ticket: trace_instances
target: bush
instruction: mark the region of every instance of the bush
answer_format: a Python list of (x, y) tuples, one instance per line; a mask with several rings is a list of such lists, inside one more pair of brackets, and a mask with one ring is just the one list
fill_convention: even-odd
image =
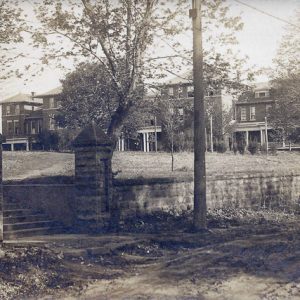
[(266, 154), (267, 152), (267, 146), (268, 145), (265, 144), (261, 145), (260, 150), (261, 153)]
[(245, 142), (243, 141), (241, 141), (237, 143), (237, 149), (239, 153), (243, 155), (245, 152)]
[(237, 144), (235, 141), (233, 144), (233, 151), (236, 156), (238, 149)]
[(278, 154), (277, 153), (277, 148), (276, 144), (271, 144), (270, 146), (270, 150), (269, 148), (271, 154), (274, 155)]
[(258, 149), (258, 143), (255, 141), (250, 141), (249, 145), (248, 146), (248, 151), (253, 155), (257, 153)]
[(227, 149), (226, 145), (224, 141), (218, 141), (217, 143), (216, 141), (215, 147), (216, 151), (220, 153), (225, 153)]

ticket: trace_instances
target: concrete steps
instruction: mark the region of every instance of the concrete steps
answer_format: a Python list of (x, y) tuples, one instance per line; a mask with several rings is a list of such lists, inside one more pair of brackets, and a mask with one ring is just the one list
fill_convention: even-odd
[(7, 204), (4, 204), (3, 219), (3, 231), (5, 240), (11, 240), (17, 238), (32, 236), (41, 235), (52, 233), (59, 233), (62, 228), (60, 224), (50, 218), (44, 213), (36, 211), (27, 207), (22, 207), (22, 205), (18, 203), (11, 203)]

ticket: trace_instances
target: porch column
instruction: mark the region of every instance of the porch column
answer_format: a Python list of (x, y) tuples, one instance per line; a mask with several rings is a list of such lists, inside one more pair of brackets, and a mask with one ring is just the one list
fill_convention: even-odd
[(146, 133), (146, 152), (149, 152), (149, 133)]
[(29, 143), (27, 139), (26, 144), (26, 151), (29, 151)]
[(248, 146), (249, 142), (249, 133), (250, 132), (246, 131), (246, 146)]
[(263, 140), (264, 135), (263, 137), (263, 132), (261, 128), (260, 130), (260, 144), (263, 145), (264, 143), (264, 138)]
[(124, 139), (125, 138), (121, 137), (121, 151), (125, 151)]
[(146, 143), (146, 133), (143, 133), (143, 151), (146, 152), (147, 152)]
[(14, 151), (14, 145), (15, 144), (11, 143), (11, 151)]

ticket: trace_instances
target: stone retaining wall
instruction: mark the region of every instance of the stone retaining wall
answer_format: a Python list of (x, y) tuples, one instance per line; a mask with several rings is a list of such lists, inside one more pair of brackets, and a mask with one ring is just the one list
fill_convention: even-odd
[[(255, 208), (263, 206), (272, 208), (279, 207), (283, 207), (294, 208), (299, 206), (300, 196), (300, 174), (290, 174), (284, 175), (268, 174), (242, 175), (241, 174), (229, 176), (209, 176), (207, 179), (207, 204), (208, 208), (216, 208), (225, 206)], [(118, 199), (123, 212), (128, 211), (151, 211), (160, 209), (173, 210), (179, 211), (193, 207), (193, 180), (159, 179), (140, 179), (138, 180), (115, 180), (115, 195)]]
[[(225, 207), (234, 207), (257, 208), (265, 205), (267, 207), (299, 208), (300, 200), (300, 174), (275, 175), (277, 174), (244, 175), (238, 174), (230, 176), (209, 176), (207, 179), (207, 206), (210, 208)], [(119, 202), (122, 214), (137, 212), (147, 212), (162, 209), (179, 211), (193, 208), (193, 179), (155, 178), (153, 179), (122, 179), (114, 180), (114, 196)], [(14, 184), (12, 183), (3, 185), (4, 201), (8, 203), (23, 201), (21, 202), (29, 207), (39, 209), (46, 212), (55, 219), (61, 221), (66, 225), (71, 225), (76, 213), (75, 184)]]

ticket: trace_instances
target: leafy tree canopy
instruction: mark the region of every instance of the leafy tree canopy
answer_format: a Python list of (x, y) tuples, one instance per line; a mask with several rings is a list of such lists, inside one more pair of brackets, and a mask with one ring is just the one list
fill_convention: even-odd
[(286, 29), (286, 33), (283, 37), (276, 57), (274, 61), (276, 68), (274, 73), (274, 77), (272, 81), (272, 96), (275, 101), (275, 106), (271, 109), (269, 119), (273, 127), (280, 133), (281, 137), (290, 140), (295, 140), (295, 132), (300, 126), (300, 28), (300, 11), (296, 11), (296, 17), (293, 22), (296, 26), (289, 25)]
[[(137, 91), (145, 80), (161, 74), (163, 70), (178, 73), (183, 64), (191, 65), (191, 52), (186, 50), (180, 42), (170, 42), (166, 41), (190, 28), (191, 21), (187, 17), (191, 2), (186, 0), (170, 1), (160, 1), (156, 0), (136, 1), (131, 0), (115, 1), (101, 0), (97, 1), (87, 0), (45, 0), (36, 8), (36, 14), (43, 27), (33, 30), (34, 45), (43, 48), (45, 52), (42, 62), (47, 63), (54, 58), (59, 63), (67, 58), (78, 62), (84, 59), (96, 62), (102, 65), (106, 80), (112, 87), (107, 94), (114, 93), (114, 101), (110, 104), (108, 118), (103, 118), (103, 122), (108, 122), (108, 135), (119, 135), (122, 125), (132, 107), (140, 100)], [(221, 48), (225, 45), (236, 43), (235, 34), (236, 30), (242, 29), (242, 23), (240, 17), (230, 17), (228, 7), (223, 0), (205, 0), (203, 7), (203, 27), (205, 34), (205, 58), (208, 64), (215, 66), (215, 74), (222, 72), (236, 71), (242, 61), (229, 59), (235, 55), (229, 50), (223, 51), (231, 62), (231, 71), (216, 49)], [(166, 42), (173, 50), (175, 54), (170, 58), (162, 59), (159, 55), (158, 49), (154, 47), (158, 40)], [(219, 30), (220, 26), (224, 30)]]

